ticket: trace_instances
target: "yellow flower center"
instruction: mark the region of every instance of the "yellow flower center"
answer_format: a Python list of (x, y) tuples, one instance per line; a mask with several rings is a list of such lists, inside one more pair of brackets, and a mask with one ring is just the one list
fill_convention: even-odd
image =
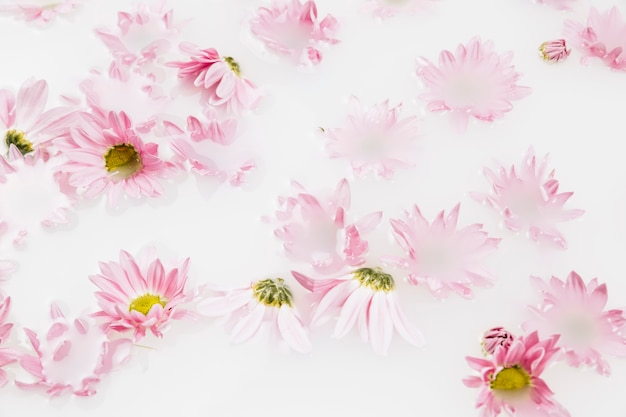
[(240, 75), (240, 67), (238, 63), (231, 57), (224, 57), (224, 61), (228, 64), (232, 72), (239, 77)]
[(358, 280), (361, 286), (367, 287), (375, 291), (383, 291), (388, 292), (393, 290), (395, 286), (393, 278), (390, 274), (384, 273), (381, 268), (378, 267), (374, 269), (370, 268), (360, 268), (353, 272), (354, 279)]
[(530, 375), (525, 371), (515, 364), (515, 366), (503, 369), (499, 372), (497, 374), (490, 384), (491, 389), (495, 390), (514, 391), (522, 389), (530, 385)]
[(13, 129), (6, 131), (5, 138), (5, 142), (8, 148), (12, 145), (16, 146), (19, 151), (24, 155), (33, 151), (34, 151), (33, 144), (26, 139), (24, 132)]
[(116, 145), (108, 149), (104, 156), (105, 164), (107, 171), (116, 175), (124, 179), (130, 178), (140, 171), (143, 167), (141, 158), (133, 145), (127, 143), (125, 144)]
[(278, 278), (274, 279), (267, 279), (258, 281), (252, 285), (253, 294), (259, 302), (268, 306), (279, 307), (286, 304), (291, 307), (293, 304), (293, 297), (291, 291), (282, 278)]
[(145, 294), (131, 301), (129, 308), (129, 312), (133, 310), (137, 311), (143, 314), (143, 315), (147, 315), (152, 307), (156, 304), (160, 304), (164, 308), (166, 304), (166, 300), (162, 299), (159, 295)]

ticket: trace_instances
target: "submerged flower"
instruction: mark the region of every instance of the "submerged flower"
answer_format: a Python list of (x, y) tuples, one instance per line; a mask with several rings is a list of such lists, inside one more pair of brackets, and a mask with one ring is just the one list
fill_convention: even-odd
[(351, 273), (330, 279), (312, 279), (292, 270), (293, 275), (303, 287), (312, 292), (317, 299), (311, 318), (311, 325), (320, 324), (334, 314), (339, 313), (333, 336), (337, 338), (343, 338), (356, 325), (364, 342), (369, 341), (373, 349), (377, 354), (386, 355), (391, 342), (394, 330), (409, 343), (418, 347), (423, 346), (423, 338), (420, 332), (408, 321), (403, 312), (396, 297), (394, 280), (392, 276), (384, 272), (379, 268), (359, 268)]
[(481, 374), (464, 378), (463, 382), (468, 387), (480, 389), (475, 408), (481, 408), (481, 417), (495, 417), (504, 412), (509, 416), (526, 417), (570, 417), (569, 412), (553, 399), (553, 393), (541, 377), (541, 375), (559, 349), (555, 346), (558, 340), (558, 334), (543, 340), (539, 339), (537, 332), (515, 339), (508, 349), (501, 347), (497, 347), (493, 355), (487, 359), (472, 357), (466, 357), (469, 366)]
[(432, 112), (449, 111), (457, 130), (461, 132), (465, 131), (470, 116), (485, 121), (491, 122), (502, 117), (513, 108), (511, 101), (520, 99), (528, 95), (531, 91), (530, 87), (519, 86), (517, 83), (521, 76), (511, 63), (513, 56), (512, 51), (501, 54), (495, 53), (492, 41), (484, 42), (474, 37), (467, 45), (459, 44), (455, 53), (445, 50), (440, 53), (438, 66), (423, 57), (418, 59), (417, 73), (427, 89), (420, 97), (426, 101), (428, 110)]
[(70, 13), (78, 8), (81, 3), (79, 0), (59, 0), (55, 1), (45, 0), (21, 0), (13, 2), (15, 4), (0, 6), (0, 12), (11, 14), (28, 22), (35, 22), (39, 24), (47, 24), (57, 16)]
[(373, 15), (382, 19), (389, 18), (401, 13), (414, 14), (419, 11), (428, 10), (434, 1), (438, 0), (367, 0), (362, 8), (364, 12), (372, 13)]
[(486, 355), (491, 355), (495, 353), (496, 348), (500, 347), (504, 349), (509, 349), (511, 345), (515, 338), (509, 331), (502, 327), (494, 327), (485, 332), (482, 338), (481, 345), (482, 343), (483, 350)]
[(363, 108), (359, 99), (353, 96), (350, 100), (351, 109), (347, 119), (348, 126), (343, 128), (332, 128), (324, 131), (325, 135), (329, 140), (326, 148), (330, 158), (348, 158), (356, 175), (361, 175), (371, 171), (384, 178), (390, 178), (396, 168), (406, 168), (412, 166), (411, 158), (413, 145), (418, 133), (418, 120), (416, 116), (400, 118), (401, 104), (390, 109), (388, 100), (369, 108)]
[(571, 54), (571, 50), (567, 48), (565, 39), (558, 39), (556, 40), (548, 41), (541, 44), (539, 50), (543, 59), (546, 61), (557, 62), (566, 58)]
[(383, 261), (407, 271), (409, 283), (416, 285), (425, 283), (433, 295), (443, 298), (448, 296), (451, 290), (465, 297), (473, 297), (471, 285), (489, 286), (495, 277), (483, 265), (484, 258), (497, 249), (500, 239), (488, 237), (481, 224), (472, 224), (457, 231), (457, 226), (460, 204), (457, 204), (447, 216), (442, 210), (430, 224), (425, 218), (416, 204), (411, 212), (404, 212), (404, 219), (392, 219), (391, 223), (394, 236), (396, 241), (406, 253), (407, 257), (385, 257)]
[(312, 348), (310, 340), (294, 306), (294, 302), (292, 292), (282, 278), (269, 278), (254, 282), (247, 286), (226, 291), (222, 290), (214, 290), (212, 295), (199, 302), (197, 306), (198, 313), (212, 317), (224, 317), (232, 323), (232, 332), (231, 339), (233, 343), (245, 342), (254, 336), (263, 328), (269, 326), (270, 330), (294, 350), (303, 353), (309, 353)]
[(127, 251), (120, 251), (119, 262), (100, 263), (101, 274), (90, 276), (90, 280), (101, 290), (96, 293), (99, 306), (102, 310), (92, 315), (104, 320), (104, 328), (108, 331), (134, 331), (135, 341), (143, 338), (148, 329), (157, 337), (162, 337), (162, 331), (171, 319), (180, 319), (189, 317), (188, 311), (178, 307), (182, 303), (189, 301), (191, 296), (185, 292), (189, 259), (174, 267), (166, 269), (154, 252), (147, 253), (138, 263)]
[(3, 347), (3, 342), (8, 338), (14, 324), (7, 322), (7, 317), (10, 311), (11, 301), (10, 297), (4, 297), (0, 292), (0, 388), (4, 387), (8, 381), (8, 374), (1, 368), (18, 360), (19, 356), (19, 352), (12, 348)]
[(320, 43), (335, 44), (340, 41), (334, 38), (338, 28), (337, 20), (329, 14), (322, 21), (318, 20), (316, 3), (311, 0), (307, 0), (303, 3), (299, 0), (286, 0), (276, 3), (271, 7), (260, 7), (250, 22), (252, 33), (263, 42), (269, 48), (277, 53), (291, 57), (296, 63), (316, 65), (322, 61), (322, 53), (318, 48)]
[(588, 17), (586, 25), (570, 20), (565, 21), (564, 35), (573, 47), (581, 51), (586, 55), (582, 60), (583, 64), (590, 58), (595, 57), (600, 59), (611, 68), (617, 70), (626, 70), (626, 24), (618, 8), (614, 6), (609, 10), (601, 13), (595, 7), (591, 7)]
[(483, 172), (486, 178), (492, 182), (492, 194), (472, 193), (473, 198), (500, 211), (504, 217), (504, 225), (510, 230), (514, 231), (527, 230), (530, 237), (535, 241), (544, 241), (558, 246), (565, 249), (567, 245), (565, 238), (556, 228), (557, 223), (577, 218), (583, 214), (584, 210), (574, 209), (563, 209), (564, 205), (574, 192), (558, 192), (559, 183), (554, 177), (554, 170), (548, 172), (547, 155), (541, 161), (537, 161), (533, 150), (531, 147), (526, 153), (522, 162), (517, 168), (513, 164), (509, 170), (501, 165), (496, 172), (486, 167)]
[(572, 270), (564, 282), (554, 276), (547, 282), (537, 277), (531, 277), (533, 285), (541, 293), (542, 303), (536, 307), (529, 306), (535, 318), (524, 323), (525, 330), (538, 330), (540, 334), (560, 334), (559, 345), (563, 350), (565, 360), (571, 366), (577, 367), (584, 365), (594, 367), (599, 374), (610, 375), (610, 365), (603, 359), (604, 354), (626, 357), (626, 338), (623, 333), (626, 329), (626, 312), (621, 309), (605, 310), (608, 297), (606, 284), (599, 284), (596, 277), (586, 285), (578, 274)]

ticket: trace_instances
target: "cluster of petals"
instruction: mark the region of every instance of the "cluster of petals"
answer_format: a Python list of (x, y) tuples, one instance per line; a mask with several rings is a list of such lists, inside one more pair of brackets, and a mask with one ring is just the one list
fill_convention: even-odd
[(626, 71), (626, 23), (618, 8), (614, 6), (611, 9), (601, 12), (594, 7), (590, 9), (586, 25), (576, 21), (570, 20), (565, 21), (564, 35), (571, 45), (585, 54), (582, 60), (584, 64), (591, 57), (600, 58), (606, 65), (615, 70)]
[(77, 9), (81, 5), (81, 0), (63, 0), (59, 1), (37, 0), (19, 0), (12, 4), (0, 6), (0, 13), (7, 13), (29, 22), (33, 22), (37, 24), (44, 25), (50, 23), (56, 16), (68, 14)]
[(367, 13), (371, 13), (375, 17), (382, 19), (390, 18), (402, 13), (410, 14), (414, 14), (418, 12), (428, 10), (432, 5), (432, 3), (439, 0), (367, 0), (362, 7), (362, 10)]
[(0, 388), (4, 387), (7, 383), (9, 378), (5, 370), (1, 369), (7, 365), (16, 362), (19, 356), (17, 350), (3, 346), (4, 341), (8, 338), (14, 324), (7, 321), (8, 314), (10, 313), (11, 301), (11, 297), (6, 297), (0, 292)]
[(490, 329), (484, 333), (481, 344), (484, 352), (487, 355), (492, 355), (498, 347), (502, 347), (507, 350), (515, 339), (514, 335), (503, 327), (499, 326)]
[(412, 167), (414, 163), (410, 160), (418, 133), (418, 116), (412, 116), (401, 118), (401, 104), (391, 108), (388, 99), (369, 108), (365, 108), (359, 99), (353, 96), (350, 100), (350, 112), (347, 118), (347, 126), (340, 128), (331, 128), (324, 131), (325, 136), (328, 140), (326, 150), (331, 158), (345, 158), (351, 161), (352, 169), (356, 175), (363, 175), (369, 172), (373, 172), (379, 176), (388, 179), (392, 177), (396, 169)]
[(532, 148), (529, 148), (519, 166), (513, 165), (508, 169), (501, 164), (496, 172), (487, 167), (483, 171), (484, 175), (492, 184), (492, 194), (472, 193), (473, 198), (499, 211), (504, 218), (505, 227), (513, 231), (527, 230), (531, 239), (538, 242), (545, 242), (564, 249), (567, 247), (566, 239), (556, 228), (557, 223), (562, 222), (580, 217), (585, 211), (578, 209), (564, 209), (565, 204), (574, 192), (559, 192), (559, 183), (554, 177), (554, 170), (548, 172), (548, 155), (538, 161)]
[(495, 52), (493, 42), (473, 38), (466, 45), (459, 44), (455, 53), (444, 49), (440, 54), (438, 65), (423, 57), (418, 59), (417, 74), (421, 79), (427, 91), (419, 96), (427, 102), (427, 107), (430, 112), (449, 111), (456, 129), (461, 132), (465, 131), (470, 117), (489, 122), (501, 118), (513, 108), (511, 101), (520, 99), (530, 94), (531, 88), (516, 84), (522, 76), (511, 63), (513, 56), (512, 51), (501, 54)]
[(570, 55), (571, 51), (567, 46), (565, 39), (558, 39), (554, 40), (543, 42), (540, 46), (539, 50), (543, 59), (549, 62), (558, 62), (565, 59)]
[(468, 298), (472, 297), (472, 286), (490, 286), (495, 278), (491, 272), (487, 270), (483, 264), (485, 258), (497, 249), (500, 239), (489, 237), (481, 224), (473, 224), (457, 230), (460, 204), (457, 204), (447, 215), (442, 210), (431, 223), (423, 216), (418, 206), (414, 204), (412, 212), (404, 212), (404, 219), (390, 219), (394, 237), (399, 246), (404, 250), (407, 256), (386, 256), (382, 260), (407, 272), (409, 283), (413, 285), (425, 284), (435, 297), (446, 298), (452, 291)]
[(316, 65), (322, 61), (322, 53), (319, 49), (319, 43), (335, 44), (340, 41), (335, 38), (338, 28), (338, 21), (330, 14), (319, 20), (315, 1), (311, 0), (277, 0), (271, 7), (260, 7), (250, 21), (251, 32), (269, 48), (279, 54), (291, 57), (297, 64)]
[(565, 281), (553, 276), (547, 282), (538, 277), (531, 277), (531, 282), (541, 295), (542, 301), (538, 306), (529, 306), (534, 318), (524, 323), (525, 330), (537, 330), (541, 335), (556, 334), (561, 335), (558, 346), (562, 348), (563, 357), (570, 366), (578, 367), (582, 365), (593, 367), (599, 374), (610, 375), (610, 366), (603, 357), (604, 354), (626, 357), (626, 312), (621, 309), (605, 310), (608, 297), (606, 283), (599, 284), (596, 277), (586, 284), (576, 272), (572, 271)]

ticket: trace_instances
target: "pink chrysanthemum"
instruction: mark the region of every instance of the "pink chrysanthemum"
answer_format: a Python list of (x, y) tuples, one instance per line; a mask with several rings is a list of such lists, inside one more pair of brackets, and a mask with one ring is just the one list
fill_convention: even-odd
[(544, 340), (540, 340), (536, 331), (526, 336), (516, 339), (508, 349), (501, 347), (496, 348), (493, 356), (487, 359), (474, 357), (465, 357), (471, 368), (479, 372), (481, 376), (472, 376), (464, 378), (463, 382), (468, 387), (481, 389), (475, 407), (481, 409), (480, 417), (496, 417), (503, 412), (510, 416), (525, 417), (570, 417), (569, 412), (553, 399), (553, 393), (540, 376), (559, 349), (555, 346), (558, 340), (558, 334)]
[(413, 146), (418, 134), (418, 120), (416, 116), (412, 116), (400, 119), (401, 104), (390, 108), (388, 100), (369, 108), (364, 108), (359, 99), (353, 96), (350, 100), (350, 113), (347, 119), (349, 127), (341, 128), (332, 128), (324, 131), (325, 135), (329, 141), (326, 148), (330, 158), (349, 158), (355, 175), (362, 175), (371, 171), (384, 178), (391, 178), (396, 168), (406, 168), (414, 165), (410, 159), (413, 153)]
[(527, 230), (530, 237), (536, 242), (544, 241), (565, 249), (567, 245), (565, 238), (556, 228), (556, 223), (574, 219), (582, 215), (585, 211), (578, 209), (563, 209), (564, 205), (574, 192), (558, 192), (559, 183), (554, 177), (554, 170), (548, 173), (548, 154), (538, 163), (535, 156), (534, 151), (531, 147), (526, 153), (521, 164), (517, 168), (513, 164), (509, 170), (501, 164), (496, 173), (487, 167), (483, 171), (486, 178), (492, 182), (492, 194), (472, 193), (473, 198), (500, 211), (504, 217), (504, 226), (513, 231)]
[(35, 332), (29, 329), (24, 330), (35, 352), (35, 356), (23, 354), (20, 358), (21, 367), (35, 378), (35, 382), (15, 381), (18, 387), (26, 389), (45, 389), (47, 394), (55, 396), (70, 392), (78, 396), (89, 396), (96, 393), (95, 387), (105, 375), (118, 366), (126, 362), (129, 357), (132, 344), (129, 339), (109, 340), (104, 332), (85, 317), (78, 318), (72, 321), (67, 319), (56, 305), (52, 305), (51, 314), (53, 323), (46, 335), (45, 340), (41, 341)]
[(529, 306), (535, 317), (523, 324), (525, 330), (537, 330), (542, 334), (560, 334), (559, 345), (563, 350), (565, 360), (571, 366), (578, 367), (582, 365), (594, 367), (599, 374), (610, 375), (610, 366), (601, 355), (606, 354), (626, 357), (626, 338), (623, 333), (626, 329), (626, 313), (620, 309), (605, 310), (608, 296), (606, 284), (599, 284), (596, 277), (586, 285), (578, 274), (572, 271), (564, 282), (554, 276), (547, 282), (537, 277), (531, 277), (532, 284), (540, 292), (543, 299), (541, 304), (536, 307)]
[(173, 168), (172, 164), (162, 161), (158, 155), (158, 145), (154, 143), (144, 143), (133, 129), (131, 121), (124, 112), (109, 112), (106, 120), (87, 113), (81, 113), (83, 121), (79, 127), (70, 129), (70, 137), (56, 143), (68, 161), (60, 167), (60, 171), (69, 173), (69, 183), (78, 188), (86, 198), (93, 198), (106, 191), (109, 205), (114, 206), (121, 195), (137, 198), (144, 196), (155, 197), (162, 195), (163, 189), (157, 178), (170, 177)]
[(496, 349), (500, 347), (504, 349), (509, 349), (511, 345), (515, 338), (509, 331), (504, 328), (499, 326), (490, 329), (484, 333), (481, 343), (483, 350), (486, 355), (491, 355), (495, 353)]
[(557, 62), (562, 60), (566, 58), (571, 54), (571, 50), (567, 48), (566, 41), (565, 39), (555, 39), (557, 40), (547, 41), (542, 43), (539, 48), (542, 57), (545, 61), (552, 62)]
[(0, 388), (4, 387), (8, 381), (8, 374), (1, 368), (18, 360), (19, 356), (19, 352), (15, 349), (2, 346), (4, 341), (9, 337), (13, 326), (12, 323), (7, 322), (7, 318), (10, 311), (11, 301), (10, 297), (4, 297), (2, 293), (0, 293)]
[(10, 14), (29, 22), (34, 22), (38, 24), (44, 25), (50, 22), (57, 16), (71, 13), (78, 8), (81, 3), (79, 0), (63, 0), (59, 1), (37, 0), (26, 0), (24, 1), (16, 1), (15, 4), (0, 6), (0, 12)]
[(406, 253), (408, 257), (385, 257), (383, 261), (407, 271), (409, 283), (413, 285), (426, 284), (433, 295), (444, 298), (452, 291), (468, 298), (473, 296), (471, 286), (489, 286), (495, 277), (482, 264), (485, 257), (496, 250), (500, 239), (488, 237), (481, 224), (473, 224), (457, 231), (457, 226), (460, 204), (457, 204), (447, 216), (441, 211), (431, 224), (424, 217), (416, 204), (413, 208), (413, 212), (404, 212), (404, 219), (392, 219), (391, 223), (394, 236), (396, 241)]
[(275, 236), (284, 242), (283, 246), (289, 256), (296, 260), (307, 262), (318, 272), (326, 274), (334, 273), (346, 266), (354, 267), (364, 264), (368, 249), (368, 242), (362, 239), (362, 235), (371, 231), (380, 223), (382, 212), (374, 212), (352, 223), (346, 221), (347, 213), (350, 207), (350, 189), (347, 180), (342, 179), (330, 197), (326, 198), (319, 198), (307, 192), (305, 188), (296, 182), (291, 182), (298, 192), (297, 196), (279, 197), (280, 208), (276, 213), (276, 219), (283, 224), (274, 231)]
[(394, 330), (409, 343), (418, 347), (423, 346), (423, 338), (421, 334), (406, 318), (399, 304), (395, 294), (395, 284), (391, 275), (385, 273), (379, 268), (360, 268), (351, 273), (330, 279), (312, 279), (292, 270), (293, 275), (303, 287), (312, 292), (317, 299), (311, 320), (311, 325), (320, 324), (338, 311), (339, 315), (334, 331), (334, 338), (342, 338), (356, 325), (364, 342), (369, 341), (373, 349), (377, 354), (386, 355), (391, 342)]
[(340, 41), (335, 38), (338, 27), (337, 20), (330, 14), (320, 21), (318, 20), (316, 3), (311, 0), (307, 0), (303, 3), (299, 0), (286, 0), (276, 3), (271, 7), (260, 7), (250, 22), (252, 33), (270, 49), (280, 54), (292, 57), (294, 61), (300, 64), (318, 65), (322, 59), (322, 53), (318, 48), (320, 43), (335, 44)]
[(96, 293), (99, 306), (102, 310), (92, 315), (104, 320), (104, 328), (108, 331), (120, 331), (133, 330), (135, 341), (142, 339), (149, 329), (156, 337), (162, 337), (162, 332), (170, 319), (181, 319), (190, 317), (189, 311), (179, 307), (180, 304), (190, 300), (193, 296), (185, 292), (189, 259), (178, 266), (166, 269), (159, 258), (152, 251), (146, 254), (137, 262), (127, 251), (120, 251), (119, 262), (100, 263), (101, 274), (90, 276), (90, 280), (101, 290)]
[(500, 54), (494, 51), (494, 44), (490, 41), (484, 42), (474, 37), (467, 45), (459, 44), (455, 54), (447, 50), (441, 51), (438, 65), (422, 57), (418, 59), (417, 73), (429, 91), (419, 96), (426, 101), (428, 110), (432, 112), (447, 111), (451, 113), (455, 127), (461, 132), (465, 131), (470, 116), (485, 121), (491, 122), (502, 117), (513, 108), (511, 101), (520, 99), (530, 94), (531, 88), (517, 85), (521, 76), (511, 63), (513, 56), (512, 52)]
[(590, 58), (595, 57), (600, 59), (611, 68), (617, 70), (626, 70), (626, 23), (617, 7), (613, 7), (609, 10), (601, 13), (595, 7), (591, 7), (588, 17), (586, 26), (578, 22), (570, 20), (565, 21), (564, 35), (573, 47), (582, 51), (586, 55), (582, 60), (583, 64)]
[(425, 11), (429, 10), (433, 2), (438, 1), (439, 0), (367, 0), (361, 9), (365, 12), (373, 14), (374, 16), (382, 19), (389, 18), (401, 13), (414, 14), (421, 11)]
[(295, 307), (292, 292), (282, 278), (273, 279), (269, 278), (253, 282), (248, 286), (228, 290), (212, 290), (213, 294), (198, 303), (197, 308), (198, 312), (206, 316), (225, 318), (231, 330), (231, 339), (233, 343), (242, 343), (253, 337), (264, 328), (269, 327), (270, 332), (286, 343), (290, 348), (298, 352), (307, 353), (311, 351), (312, 347), (306, 330)]

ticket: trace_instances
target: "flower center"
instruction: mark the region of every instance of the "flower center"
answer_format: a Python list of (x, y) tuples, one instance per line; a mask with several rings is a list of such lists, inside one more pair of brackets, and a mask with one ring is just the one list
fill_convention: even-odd
[(238, 63), (231, 57), (224, 57), (224, 61), (228, 64), (232, 72), (239, 77), (240, 75), (240, 67)]
[(151, 309), (155, 304), (159, 304), (164, 308), (166, 304), (166, 301), (162, 299), (159, 295), (145, 294), (131, 301), (129, 308), (129, 312), (133, 310), (137, 311), (143, 314), (143, 315), (147, 315)]
[(505, 368), (500, 371), (491, 382), (490, 385), (491, 389), (496, 390), (514, 391), (522, 389), (530, 385), (530, 377), (527, 372), (520, 368), (520, 367), (516, 365), (509, 368)]
[(358, 280), (361, 285), (369, 288), (375, 291), (383, 291), (388, 292), (394, 289), (394, 281), (391, 275), (383, 272), (381, 268), (378, 267), (374, 269), (370, 268), (360, 268), (353, 272), (354, 279)]
[(266, 279), (258, 281), (252, 285), (253, 294), (259, 302), (268, 306), (279, 307), (286, 304), (291, 307), (293, 304), (293, 297), (291, 291), (282, 278), (278, 278), (274, 279)]
[(116, 174), (125, 179), (132, 177), (143, 168), (142, 160), (132, 144), (120, 144), (120, 145), (116, 145), (108, 149), (104, 156), (106, 168), (108, 172)]
[(7, 131), (5, 135), (5, 142), (8, 148), (12, 144), (24, 155), (33, 151), (33, 144), (26, 139), (24, 132), (13, 129)]

